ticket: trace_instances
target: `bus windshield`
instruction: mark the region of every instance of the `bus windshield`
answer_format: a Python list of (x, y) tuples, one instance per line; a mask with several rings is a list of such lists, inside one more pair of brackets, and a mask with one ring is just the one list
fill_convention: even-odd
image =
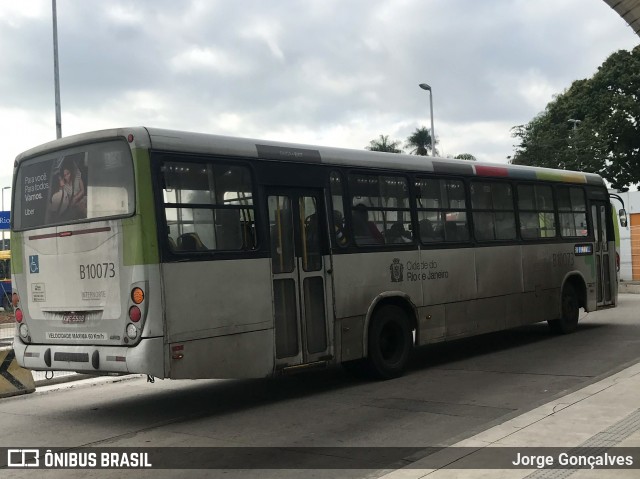
[(13, 229), (20, 230), (45, 227), (110, 217), (133, 215), (135, 202), (133, 168), (130, 150), (124, 141), (108, 141), (59, 150), (26, 160), (19, 165), (15, 187), (16, 191), (14, 208)]

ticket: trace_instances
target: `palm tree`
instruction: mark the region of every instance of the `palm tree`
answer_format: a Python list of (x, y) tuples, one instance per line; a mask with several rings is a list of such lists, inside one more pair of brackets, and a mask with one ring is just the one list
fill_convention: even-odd
[(398, 148), (400, 141), (390, 141), (388, 135), (379, 135), (379, 139), (371, 140), (369, 146), (365, 147), (367, 149), (371, 151), (387, 152), (394, 153), (402, 153), (402, 150)]
[(406, 147), (411, 148), (410, 154), (413, 154), (423, 156), (427, 156), (433, 147), (432, 143), (431, 136), (429, 129), (425, 127), (418, 128), (407, 138)]

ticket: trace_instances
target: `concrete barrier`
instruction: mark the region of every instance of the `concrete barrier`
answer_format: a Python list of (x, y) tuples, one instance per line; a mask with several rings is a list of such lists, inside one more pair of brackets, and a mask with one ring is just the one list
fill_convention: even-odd
[(636, 294), (640, 294), (640, 282), (634, 281), (619, 281), (619, 293)]
[(31, 393), (35, 391), (35, 384), (31, 370), (25, 369), (19, 366), (15, 359), (15, 353), (13, 348), (0, 348), (0, 398), (8, 397), (23, 394)]

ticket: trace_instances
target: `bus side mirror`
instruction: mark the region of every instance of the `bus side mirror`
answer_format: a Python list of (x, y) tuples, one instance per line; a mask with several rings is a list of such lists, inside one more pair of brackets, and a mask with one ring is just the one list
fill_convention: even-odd
[(627, 227), (628, 224), (627, 213), (625, 209), (620, 209), (618, 213), (619, 214), (619, 218), (620, 224), (622, 227)]

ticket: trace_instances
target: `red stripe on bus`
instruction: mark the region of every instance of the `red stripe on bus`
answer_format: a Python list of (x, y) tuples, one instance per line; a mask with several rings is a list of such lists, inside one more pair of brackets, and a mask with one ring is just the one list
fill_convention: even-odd
[(83, 234), (89, 234), (101, 232), (106, 232), (111, 231), (111, 227), (103, 227), (101, 228), (96, 228), (81, 230), (66, 231), (58, 233), (54, 233), (42, 235), (29, 236), (28, 240), (35, 240), (51, 238), (58, 237), (66, 237)]
[(479, 166), (475, 166), (476, 174), (480, 176), (508, 177), (508, 169), (504, 167), (483, 166), (477, 165)]

